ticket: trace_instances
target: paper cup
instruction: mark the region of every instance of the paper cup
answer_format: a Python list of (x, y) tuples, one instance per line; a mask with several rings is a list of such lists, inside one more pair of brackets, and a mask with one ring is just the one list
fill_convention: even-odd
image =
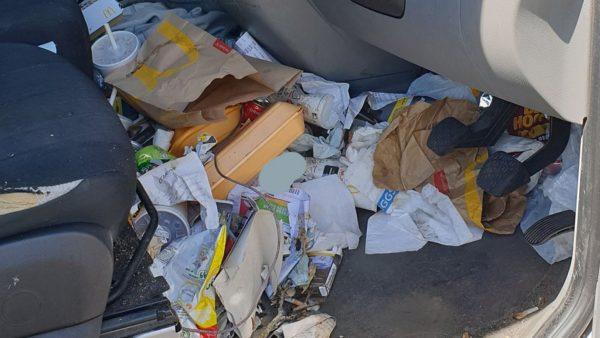
[(133, 66), (139, 47), (139, 41), (136, 35), (127, 31), (115, 31), (113, 34), (118, 48), (116, 51), (112, 46), (108, 35), (104, 35), (94, 42), (91, 48), (94, 66), (99, 70), (105, 79), (111, 72), (121, 68)]
[(153, 145), (157, 146), (163, 149), (168, 151), (170, 149), (172, 140), (174, 135), (174, 131), (157, 128), (153, 140)]

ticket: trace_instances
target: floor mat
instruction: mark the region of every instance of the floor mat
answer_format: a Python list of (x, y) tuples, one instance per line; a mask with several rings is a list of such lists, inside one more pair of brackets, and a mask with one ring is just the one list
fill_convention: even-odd
[(550, 265), (540, 258), (524, 239), (520, 230), (512, 236), (500, 236), (485, 234), (482, 240), (459, 247), (448, 247), (430, 243), (417, 252), (377, 255), (364, 255), (364, 244), (367, 220), (372, 213), (358, 210), (359, 221), (363, 235), (358, 249), (346, 252), (331, 292), (321, 311), (337, 317), (337, 325), (332, 337), (449, 337), (460, 336), (465, 332), (477, 337), (512, 322), (513, 314), (535, 306), (542, 308), (556, 297), (566, 277), (569, 268), (570, 260)]
[[(163, 277), (154, 278), (148, 269), (152, 262), (149, 255), (145, 255), (140, 265), (132, 278), (123, 294), (112, 303), (108, 305), (105, 311), (105, 316), (141, 306), (145, 304), (153, 303), (163, 298), (162, 293), (169, 289), (169, 286)], [(123, 226), (114, 244), (114, 256), (115, 266), (113, 274), (113, 282), (121, 277), (124, 273), (134, 252), (139, 244), (139, 240), (130, 226)]]

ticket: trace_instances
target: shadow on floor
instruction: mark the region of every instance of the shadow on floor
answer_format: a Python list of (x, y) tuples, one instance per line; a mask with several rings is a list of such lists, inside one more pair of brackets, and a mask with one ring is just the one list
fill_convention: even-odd
[(331, 293), (321, 310), (337, 318), (337, 325), (332, 337), (460, 337), (465, 331), (477, 337), (512, 322), (513, 314), (535, 306), (543, 307), (556, 297), (567, 275), (570, 259), (550, 266), (526, 243), (520, 231), (511, 236), (484, 235), (483, 239), (460, 247), (450, 247), (429, 243), (417, 252), (377, 255), (364, 255), (364, 243), (367, 220), (372, 213), (358, 209), (359, 221), (363, 235), (358, 249), (346, 252)]

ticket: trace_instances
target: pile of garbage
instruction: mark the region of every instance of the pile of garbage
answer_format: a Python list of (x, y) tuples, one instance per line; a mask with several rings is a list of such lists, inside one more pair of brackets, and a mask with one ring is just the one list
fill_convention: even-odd
[[(375, 212), (368, 220), (365, 248), (367, 255), (418, 250), (428, 242), (457, 246), (481, 239), (484, 232), (511, 235), (520, 224), (524, 231), (540, 218), (561, 210), (574, 209), (580, 130), (575, 129), (561, 163), (533, 176), (529, 184), (503, 197), (488, 196), (474, 181), (490, 153), (503, 150), (523, 160), (542, 147), (549, 121), (541, 114), (521, 107), (514, 120), (535, 119), (536, 123), (525, 128), (511, 128), (494, 147), (464, 148), (440, 157), (427, 147), (427, 138), (433, 126), (448, 116), (468, 124), (478, 118), (480, 102), (488, 102), (489, 96), (430, 72), (415, 80), (405, 94), (369, 92), (350, 98), (348, 84), (330, 81), (282, 64), (262, 48), (248, 32), (237, 34), (221, 13), (164, 9), (160, 4), (139, 3), (125, 8), (122, 21), (93, 43), (94, 63), (100, 72), (99, 83), (105, 88), (135, 150), (135, 161), (140, 181), (159, 213), (159, 225), (147, 253), (153, 258), (152, 274), (164, 277), (171, 287), (166, 294), (179, 318), (185, 336), (295, 336), (300, 332), (311, 332), (311, 337), (329, 337), (336, 319), (318, 311), (330, 293), (345, 249), (357, 249), (361, 235), (355, 207)], [(569, 257), (568, 233), (564, 239), (548, 241), (537, 251), (551, 263)], [(140, 237), (145, 232), (150, 216), (138, 200), (132, 207), (130, 223)]]

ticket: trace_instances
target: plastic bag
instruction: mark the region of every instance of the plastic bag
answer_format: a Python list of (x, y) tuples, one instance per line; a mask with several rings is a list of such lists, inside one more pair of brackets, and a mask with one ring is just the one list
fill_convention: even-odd
[(346, 247), (353, 249), (357, 248), (361, 234), (352, 196), (346, 187), (335, 174), (323, 177), (300, 184), (300, 188), (310, 195), (310, 213), (317, 226), (316, 245), (322, 250), (328, 250), (335, 246)]
[(399, 192), (394, 201), (388, 213), (394, 215), (409, 214), (425, 238), (430, 241), (445, 245), (457, 246), (481, 239), (483, 233), (482, 229), (467, 225), (454, 205), (448, 196), (441, 193), (432, 184), (427, 184), (422, 189), (421, 194), (415, 191)]
[(562, 169), (557, 175), (547, 177), (543, 183), (542, 188), (545, 195), (549, 198), (552, 203), (549, 212), (551, 214), (566, 210), (576, 210), (577, 193), (579, 170), (579, 160), (581, 141), (582, 130), (581, 126), (572, 125), (569, 141), (565, 150), (561, 156), (562, 162)]
[(214, 251), (208, 271), (203, 283), (193, 302), (194, 307), (188, 312), (195, 323), (200, 329), (217, 331), (216, 295), (215, 291), (212, 285), (213, 280), (219, 272), (222, 263), (224, 258), (227, 235), (227, 229), (223, 226), (220, 231), (214, 246)]
[(449, 197), (439, 192), (434, 186), (426, 184), (420, 193), (413, 190), (398, 192), (387, 214), (391, 217), (385, 217), (377, 214), (371, 218), (377, 216), (373, 221), (369, 220), (366, 243), (366, 253), (385, 253), (411, 251), (418, 250), (428, 241), (435, 242), (443, 245), (458, 246), (481, 239), (484, 230), (476, 227), (467, 225)]
[(416, 251), (423, 247), (427, 242), (410, 216), (407, 214), (393, 216), (384, 212), (379, 212), (368, 218), (365, 248), (365, 254), (383, 254), (410, 251)]
[(327, 137), (318, 137), (305, 133), (293, 142), (288, 149), (295, 152), (304, 152), (313, 149), (313, 157), (320, 159), (339, 158), (341, 154), (341, 150), (344, 145), (343, 139), (344, 135), (344, 131), (342, 126), (339, 122), (334, 128), (330, 130)]
[[(527, 231), (534, 223), (549, 215), (566, 210), (576, 210), (579, 171), (579, 160), (582, 131), (582, 127), (578, 125), (572, 125), (569, 141), (565, 150), (561, 156), (562, 162), (562, 168), (560, 172), (554, 176), (549, 176), (545, 178), (544, 182), (531, 192), (529, 196), (525, 213), (520, 224), (521, 228), (523, 232)], [(550, 264), (558, 262), (571, 257), (573, 248), (573, 232), (569, 231), (561, 234), (550, 239), (543, 244), (532, 246), (543, 259)]]
[(351, 154), (347, 154), (352, 160), (348, 160), (344, 163), (349, 166), (344, 173), (343, 181), (351, 192), (356, 207), (377, 212), (377, 204), (385, 189), (377, 188), (373, 183), (372, 176), (373, 164), (373, 155), (375, 150), (375, 146), (370, 147), (357, 150), (353, 150)]
[(190, 328), (194, 329), (198, 326), (207, 329), (216, 325), (216, 319), (214, 291), (210, 283), (218, 271), (223, 258), (226, 236), (226, 228), (219, 230), (208, 230), (191, 235), (174, 242), (158, 254), (150, 268), (155, 276), (162, 275), (168, 283), (171, 288), (164, 294), (178, 310), (177, 313), (183, 323), (196, 323)]
[(322, 137), (316, 138), (315, 136), (313, 147), (313, 156), (320, 159), (335, 158), (339, 158), (341, 154), (341, 150), (344, 145), (343, 139), (344, 135), (343, 125), (339, 124), (329, 131), (327, 138)]
[(407, 96), (421, 96), (430, 97), (438, 100), (444, 98), (461, 99), (470, 101), (474, 103), (478, 103), (469, 87), (450, 80), (442, 76), (431, 73), (426, 73), (412, 82), (407, 91)]
[(342, 179), (352, 194), (356, 207), (377, 212), (378, 203), (383, 210), (390, 204), (379, 203), (382, 199), (390, 203), (396, 192), (378, 188), (373, 183), (372, 173), (374, 164), (373, 159), (376, 144), (383, 131), (389, 125), (385, 122), (374, 125), (368, 125), (358, 128), (353, 131), (351, 142), (347, 148), (345, 156), (339, 160), (347, 166)]
[[(554, 237), (542, 244), (538, 245), (531, 245), (534, 249), (547, 263), (552, 264), (571, 257), (573, 248), (573, 232), (570, 231)], [(545, 196), (541, 188), (538, 187), (532, 191), (528, 199), (526, 211), (521, 221), (520, 226), (523, 232), (527, 231), (534, 223), (550, 214), (550, 208), (552, 203), (549, 198)]]

